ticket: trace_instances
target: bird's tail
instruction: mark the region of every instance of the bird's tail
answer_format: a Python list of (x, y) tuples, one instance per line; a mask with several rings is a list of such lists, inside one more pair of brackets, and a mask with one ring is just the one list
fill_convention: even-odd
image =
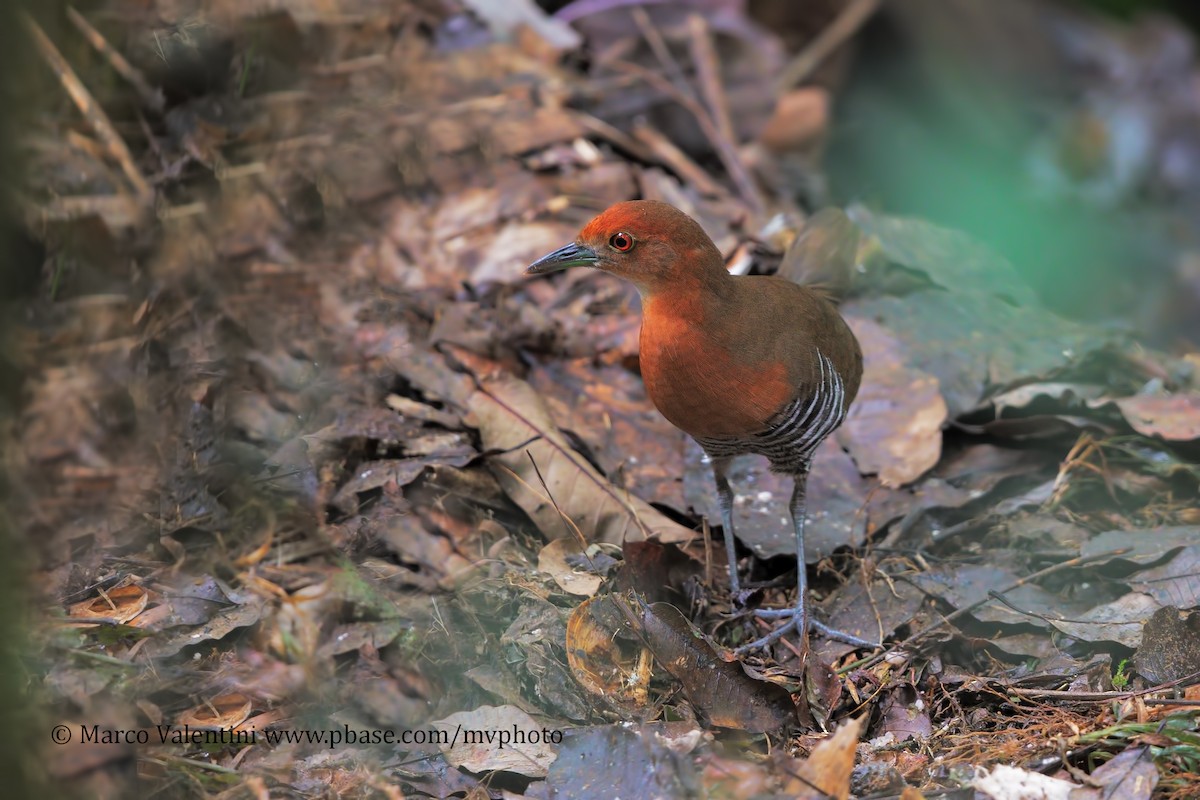
[(849, 291), (856, 271), (859, 241), (859, 229), (842, 210), (830, 207), (822, 210), (810, 217), (802, 231), (785, 254), (776, 274), (820, 292), (835, 302), (840, 301)]

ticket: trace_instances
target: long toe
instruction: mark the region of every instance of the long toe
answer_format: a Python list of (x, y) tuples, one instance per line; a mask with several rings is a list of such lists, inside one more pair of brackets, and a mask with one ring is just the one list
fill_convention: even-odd
[[(750, 651), (762, 648), (776, 641), (791, 631), (796, 629), (798, 619), (802, 614), (801, 610), (796, 608), (784, 609), (758, 609), (753, 614), (759, 618), (771, 620), (785, 620), (782, 624), (763, 637), (737, 648), (734, 652), (740, 655)], [(865, 649), (881, 649), (883, 645), (828, 626), (810, 617), (806, 622), (810, 631), (824, 638), (841, 642)]]
[(808, 621), (809, 630), (827, 639), (839, 641), (861, 648), (874, 649), (882, 649), (883, 645), (878, 642), (869, 641), (846, 632), (831, 628), (813, 618)]
[(796, 625), (796, 618), (794, 614), (788, 620), (763, 637), (734, 649), (734, 654), (741, 655), (765, 647), (778, 640), (791, 631), (795, 629)]

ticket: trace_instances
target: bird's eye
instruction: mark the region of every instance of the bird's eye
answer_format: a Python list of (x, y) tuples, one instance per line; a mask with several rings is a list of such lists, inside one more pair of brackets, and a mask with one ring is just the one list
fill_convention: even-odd
[(634, 247), (634, 239), (630, 234), (623, 232), (614, 233), (610, 238), (609, 243), (611, 247), (619, 252), (628, 252)]

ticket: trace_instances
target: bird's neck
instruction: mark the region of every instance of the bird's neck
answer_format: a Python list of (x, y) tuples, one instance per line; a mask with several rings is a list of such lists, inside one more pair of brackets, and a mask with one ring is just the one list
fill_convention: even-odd
[(638, 287), (643, 303), (643, 313), (645, 321), (660, 320), (664, 323), (702, 325), (720, 313), (721, 306), (729, 298), (731, 286), (734, 279), (721, 264), (718, 270), (697, 271), (671, 277), (669, 281)]

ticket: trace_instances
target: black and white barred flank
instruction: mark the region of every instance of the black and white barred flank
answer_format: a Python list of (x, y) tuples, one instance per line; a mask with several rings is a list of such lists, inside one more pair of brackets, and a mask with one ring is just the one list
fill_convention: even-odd
[(813, 395), (798, 397), (788, 404), (763, 431), (747, 436), (733, 436), (696, 439), (708, 456), (713, 459), (731, 457), (749, 453), (767, 456), (773, 471), (793, 474), (807, 472), (812, 457), (819, 444), (840, 425), (845, 416), (845, 394), (843, 381), (830, 360), (818, 351), (819, 379)]

